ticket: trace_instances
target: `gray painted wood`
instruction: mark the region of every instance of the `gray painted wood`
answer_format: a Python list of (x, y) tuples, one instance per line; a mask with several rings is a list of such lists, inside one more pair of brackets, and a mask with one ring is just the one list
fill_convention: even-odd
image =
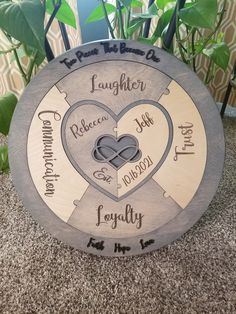
[[(106, 41), (96, 42), (73, 49), (52, 61), (35, 77), (26, 89), (19, 102), (15, 111), (10, 131), (9, 144), (9, 157), (13, 180), (18, 192), (26, 206), (41, 225), (55, 237), (79, 249), (93, 254), (113, 256), (125, 256), (144, 253), (154, 250), (175, 240), (190, 228), (201, 216), (207, 208), (217, 189), (222, 172), (224, 157), (224, 142), (223, 129), (217, 108), (207, 89), (190, 69), (174, 57), (155, 47), (148, 46), (132, 41)], [(129, 136), (136, 119), (141, 119), (142, 113), (149, 113), (154, 123), (143, 129), (142, 136), (134, 131), (135, 136), (138, 140), (142, 154), (139, 160), (129, 161), (117, 171), (108, 162), (101, 164), (109, 168), (113, 176), (122, 177), (123, 168), (130, 169), (142, 161), (147, 151), (156, 164), (165, 156), (157, 169), (149, 177), (147, 168), (138, 187), (130, 190), (125, 198), (114, 199), (104, 192), (104, 187), (97, 188), (98, 183), (90, 185), (93, 172), (87, 172), (92, 165), (92, 157), (85, 154), (82, 161), (76, 157), (88, 148), (88, 153), (99, 135), (108, 134), (118, 138), (119, 130)], [(38, 117), (39, 110), (55, 110), (62, 115), (59, 122), (50, 114), (46, 118), (53, 124), (54, 140), (53, 148), (55, 173), (61, 175), (53, 182), (55, 190), (51, 197), (44, 196), (45, 180), (41, 179), (44, 172), (42, 161), (42, 122)], [(104, 82), (114, 82), (114, 78), (119, 78), (121, 73), (144, 82), (146, 86), (145, 90), (120, 91), (117, 97), (108, 90), (92, 92), (92, 78), (95, 73)], [(89, 111), (98, 102), (108, 108), (103, 115), (111, 110), (113, 114), (109, 118), (110, 124), (100, 124), (84, 134), (83, 143), (70, 134), (70, 126), (83, 118), (88, 122), (94, 120), (94, 112), (100, 108)], [(137, 214), (135, 223), (130, 223), (118, 221), (116, 228), (112, 229), (111, 222), (98, 225), (98, 205), (104, 205), (100, 213), (124, 213), (126, 209), (132, 207)], [(191, 129), (189, 141), (195, 145), (184, 148), (190, 155), (179, 155), (174, 161), (174, 148), (180, 149), (182, 140), (186, 139), (181, 131), (188, 130), (187, 126)], [(80, 112), (72, 111), (84, 102), (92, 102)], [(166, 110), (173, 126), (172, 136), (168, 127), (168, 120), (162, 109)], [(68, 157), (68, 148), (78, 164), (77, 170)], [(104, 44), (114, 48), (113, 51), (105, 53)], [(72, 122), (67, 126), (63, 116), (69, 116)], [(134, 115), (129, 116), (130, 104), (133, 104)], [(62, 147), (61, 134), (67, 142), (67, 146)], [(130, 50), (120, 54), (125, 44)], [(171, 139), (171, 148), (166, 150), (167, 141)], [(157, 144), (163, 147), (163, 152), (156, 150)], [(118, 179), (111, 192), (121, 183)], [(191, 161), (195, 165), (190, 174)], [(126, 111), (123, 121), (121, 111)], [(82, 163), (84, 171), (79, 171)], [(190, 179), (195, 170), (196, 176)], [(86, 179), (85, 171), (90, 180)], [(156, 58), (148, 59), (152, 55)], [(154, 106), (151, 102), (159, 104)], [(171, 169), (176, 166), (176, 171)], [(142, 226), (138, 223), (142, 220)]]

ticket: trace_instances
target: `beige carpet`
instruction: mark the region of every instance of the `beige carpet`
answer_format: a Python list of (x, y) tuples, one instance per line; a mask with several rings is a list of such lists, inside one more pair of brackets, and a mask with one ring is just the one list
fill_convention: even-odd
[(7, 175), (0, 176), (0, 313), (103, 313), (185, 313), (236, 313), (236, 120), (228, 118), (224, 121), (227, 145), (226, 161), (224, 175), (219, 189), (210, 207), (200, 221), (180, 239), (174, 243), (153, 253), (137, 257), (125, 258), (105, 258), (88, 255), (71, 248), (54, 239), (48, 234), (32, 219), (28, 211), (24, 209)]

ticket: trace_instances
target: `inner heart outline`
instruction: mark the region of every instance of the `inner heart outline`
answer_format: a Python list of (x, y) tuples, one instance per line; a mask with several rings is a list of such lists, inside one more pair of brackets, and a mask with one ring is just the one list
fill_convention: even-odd
[[(61, 132), (62, 144), (65, 152), (68, 158), (73, 166), (82, 176), (87, 182), (102, 193), (106, 195), (110, 198), (117, 202), (125, 198), (134, 192), (146, 183), (157, 171), (161, 167), (165, 160), (170, 150), (173, 140), (173, 125), (172, 120), (167, 110), (161, 105), (157, 102), (152, 100), (147, 99), (143, 99), (134, 102), (128, 105), (117, 114), (114, 113), (110, 108), (103, 104), (95, 100), (83, 100), (76, 103), (70, 107), (64, 116), (62, 121), (61, 128)], [(72, 112), (79, 107), (85, 105), (91, 105), (91, 104), (95, 105), (101, 108), (107, 112), (113, 118), (116, 123), (132, 108), (142, 104), (150, 104), (156, 107), (161, 110), (165, 117), (167, 121), (169, 133), (169, 137), (167, 143), (166, 148), (161, 158), (157, 164), (154, 168), (141, 182), (121, 196), (119, 198), (115, 195), (104, 189), (89, 177), (77, 163), (74, 159), (69, 150), (66, 141), (65, 128), (69, 117)]]

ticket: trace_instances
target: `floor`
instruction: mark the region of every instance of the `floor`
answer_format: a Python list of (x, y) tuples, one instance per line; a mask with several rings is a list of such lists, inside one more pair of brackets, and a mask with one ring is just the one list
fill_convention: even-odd
[(225, 118), (224, 123), (227, 149), (224, 174), (218, 191), (209, 208), (199, 222), (181, 238), (170, 245), (150, 254), (128, 258), (103, 258), (82, 253), (54, 239), (48, 234), (32, 219), (28, 211), (23, 206), (16, 193), (9, 175), (0, 175), (0, 313), (13, 313), (18, 314), (37, 313), (126, 313), (154, 313), (236, 313), (236, 156), (236, 118)]

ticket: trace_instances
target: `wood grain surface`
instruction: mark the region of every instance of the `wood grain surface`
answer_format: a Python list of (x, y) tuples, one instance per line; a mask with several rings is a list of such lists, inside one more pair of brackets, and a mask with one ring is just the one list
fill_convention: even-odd
[[(87, 252), (100, 255), (121, 256), (145, 253), (169, 243), (186, 231), (198, 220), (209, 204), (217, 188), (222, 171), (224, 156), (224, 140), (221, 122), (215, 105), (207, 90), (198, 79), (186, 66), (162, 50), (131, 41), (102, 41), (78, 47), (59, 57), (45, 67), (26, 89), (15, 112), (10, 132), (10, 161), (14, 183), (26, 206), (43, 226), (55, 236), (71, 245)], [(22, 130), (20, 141), (18, 130)]]

